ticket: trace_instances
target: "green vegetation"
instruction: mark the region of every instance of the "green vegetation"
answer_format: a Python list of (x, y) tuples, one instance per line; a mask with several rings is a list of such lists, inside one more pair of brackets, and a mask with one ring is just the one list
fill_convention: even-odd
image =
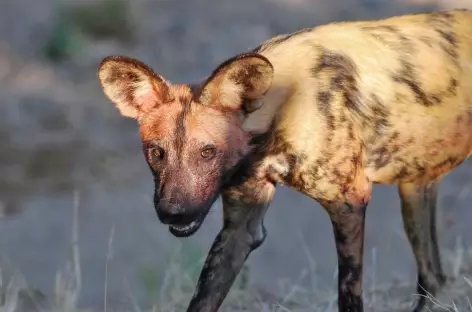
[(81, 46), (82, 37), (87, 37), (94, 40), (107, 39), (113, 39), (125, 42), (131, 42), (134, 34), (133, 29), (133, 24), (130, 12), (129, 1), (125, 0), (105, 0), (87, 1), (86, 3), (74, 6), (67, 6), (60, 2), (60, 0), (55, 0), (55, 19), (49, 37), (44, 46), (44, 53), (47, 58), (53, 61), (60, 61), (69, 58), (75, 53), (79, 53)]

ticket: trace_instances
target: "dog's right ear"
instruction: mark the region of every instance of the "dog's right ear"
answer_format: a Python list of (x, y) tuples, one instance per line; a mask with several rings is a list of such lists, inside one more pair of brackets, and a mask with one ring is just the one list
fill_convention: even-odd
[[(270, 61), (265, 57), (256, 53), (245, 53), (229, 59), (221, 64), (204, 83), (198, 98), (201, 103), (208, 106), (231, 109), (237, 111), (241, 110), (246, 100), (253, 101), (262, 98), (272, 84), (274, 69)], [(253, 107), (251, 110), (257, 109), (257, 107)]]
[(171, 101), (172, 97), (169, 90), (169, 85), (162, 76), (156, 73), (149, 67), (140, 61), (129, 57), (121, 56), (110, 56), (103, 59), (98, 68), (98, 76), (105, 95), (115, 104), (123, 116), (134, 118), (139, 118), (140, 115), (147, 113), (158, 105), (164, 103)]

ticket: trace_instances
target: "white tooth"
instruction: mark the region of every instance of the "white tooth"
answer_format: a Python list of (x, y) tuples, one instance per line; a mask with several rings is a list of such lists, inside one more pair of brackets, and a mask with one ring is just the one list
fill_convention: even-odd
[(187, 231), (194, 227), (197, 223), (198, 222), (194, 221), (189, 224), (190, 225), (184, 226), (179, 226), (171, 225), (171, 227), (175, 230), (180, 231), (182, 232)]

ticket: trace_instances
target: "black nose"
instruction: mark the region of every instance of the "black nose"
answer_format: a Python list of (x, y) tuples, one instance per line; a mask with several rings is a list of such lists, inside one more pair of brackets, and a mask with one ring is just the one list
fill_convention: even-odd
[(165, 224), (176, 224), (183, 223), (184, 217), (185, 219), (185, 214), (177, 207), (167, 207), (162, 205), (158, 205), (160, 206), (156, 208), (158, 217), (161, 222)]
[(184, 220), (186, 216), (184, 207), (185, 195), (179, 190), (175, 190), (177, 191), (172, 192), (168, 200), (163, 200), (155, 201), (156, 209), (157, 214), (160, 221), (165, 224), (174, 224), (185, 223)]

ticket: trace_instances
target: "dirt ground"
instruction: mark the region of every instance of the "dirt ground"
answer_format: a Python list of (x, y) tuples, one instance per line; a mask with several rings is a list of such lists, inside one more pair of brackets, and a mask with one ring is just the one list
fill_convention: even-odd
[[(1, 262), (0, 287), (4, 289), (10, 276), (21, 276), (20, 286), (36, 290), (35, 301), (44, 297), (54, 301), (66, 286), (54, 289), (58, 274), (75, 255), (80, 259), (81, 288), (76, 301), (74, 295), (69, 299), (80, 308), (103, 311), (105, 303), (110, 311), (136, 310), (133, 301), (146, 308), (154, 303), (162, 311), (178, 311), (175, 302), (185, 306), (191, 296), (192, 280), (222, 223), (220, 201), (216, 203), (199, 232), (190, 238), (178, 240), (158, 221), (152, 205), (152, 178), (141, 153), (135, 122), (121, 117), (100, 89), (96, 75), (97, 66), (102, 58), (111, 54), (124, 54), (140, 58), (173, 82), (194, 81), (206, 75), (220, 62), (236, 53), (248, 50), (271, 36), (331, 21), (379, 18), (392, 15), (455, 7), (472, 7), (472, 1), (338, 0), (322, 1), (295, 0), (233, 1), (189, 0), (185, 3), (168, 0), (132, 0), (125, 9), (108, 8), (98, 15), (82, 13), (74, 18), (56, 10), (62, 6), (78, 11), (94, 2), (73, 0), (1, 0), (0, 5), (0, 211), (0, 248)], [(280, 187), (265, 220), (268, 236), (266, 242), (247, 261), (249, 286), (241, 286), (246, 292), (233, 291), (234, 301), (257, 295), (262, 302), (291, 304), (290, 311), (331, 310), (336, 297), (336, 261), (333, 236), (328, 217), (317, 203), (286, 188)], [(403, 231), (397, 194), (394, 187), (375, 186), (373, 198), (368, 210), (365, 255), (365, 291), (376, 290), (379, 295), (368, 294), (369, 311), (397, 311), (413, 300), (416, 272), (412, 254)], [(449, 289), (452, 296), (464, 298), (472, 292), (462, 278), (469, 273), (468, 250), (472, 235), (468, 220), (472, 220), (472, 212), (468, 204), (472, 198), (472, 162), (468, 161), (445, 179), (440, 193), (441, 215), (439, 227), (440, 242), (448, 274), (462, 281)], [(78, 221), (78, 250), (73, 248), (73, 220)], [(74, 191), (79, 193), (78, 215), (74, 220)], [(273, 311), (275, 306), (259, 304), (251, 310)], [(121, 9), (130, 14), (130, 20), (122, 20)], [(59, 59), (63, 50), (70, 51), (70, 57)], [(232, 312), (239, 309), (228, 302), (227, 306)]]

